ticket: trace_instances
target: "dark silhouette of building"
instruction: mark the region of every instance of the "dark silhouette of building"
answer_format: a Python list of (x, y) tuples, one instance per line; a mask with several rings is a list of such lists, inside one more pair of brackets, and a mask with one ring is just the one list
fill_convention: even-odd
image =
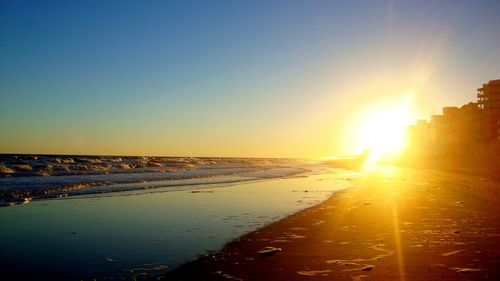
[(483, 113), (481, 124), (481, 138), (485, 141), (500, 141), (500, 79), (492, 80), (485, 84), (483, 84), (481, 88), (477, 89), (477, 97), (479, 106)]
[[(456, 154), (469, 154), (473, 152), (478, 144), (481, 124), (481, 110), (476, 103), (470, 103), (459, 108), (457, 107), (445, 107), (442, 109), (443, 115), (432, 115), (429, 127), (429, 140), (434, 149), (448, 153), (452, 152)], [(425, 128), (423, 124), (419, 126)]]
[(416, 124), (408, 127), (410, 148), (430, 151), (440, 153), (459, 155), (471, 155), (479, 153), (484, 153), (492, 148), (500, 147), (500, 79), (496, 79), (488, 82), (478, 89), (477, 97), (478, 99), (477, 103), (471, 102), (461, 107), (443, 107), (441, 115), (432, 115), (430, 122), (423, 120), (418, 120)]
[(408, 126), (409, 141), (410, 146), (416, 146), (425, 147), (427, 148), (431, 142), (431, 136), (430, 123), (425, 120), (422, 119), (417, 121), (415, 125)]
[(478, 89), (477, 98), (477, 103), (471, 102), (461, 107), (443, 107), (441, 115), (432, 115), (429, 123), (424, 120), (418, 120), (416, 124), (408, 127), (409, 137), (409, 145), (405, 154), (401, 154), (400, 163), (411, 166), (436, 168), (440, 169), (485, 175), (494, 179), (500, 179), (500, 79), (488, 82)]

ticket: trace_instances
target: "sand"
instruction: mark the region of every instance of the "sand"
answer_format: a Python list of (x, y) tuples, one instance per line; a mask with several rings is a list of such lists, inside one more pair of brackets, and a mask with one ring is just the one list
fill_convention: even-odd
[(353, 187), (335, 194), (323, 203), (290, 216), (285, 219), (248, 234), (226, 245), (220, 252), (205, 256), (181, 266), (158, 278), (162, 280), (500, 280), (500, 184), (479, 177), (428, 170), (397, 168), (379, 168), (356, 179)]

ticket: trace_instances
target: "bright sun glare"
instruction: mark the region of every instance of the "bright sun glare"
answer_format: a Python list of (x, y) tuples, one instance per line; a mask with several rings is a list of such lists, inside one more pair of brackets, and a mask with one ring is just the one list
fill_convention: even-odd
[(372, 163), (382, 158), (395, 156), (403, 150), (406, 144), (406, 128), (412, 120), (410, 104), (413, 93), (409, 92), (402, 99), (395, 102), (389, 103), (378, 104), (365, 111), (360, 122), (358, 134), (359, 145), (362, 150), (370, 149), (370, 154), (367, 160), (368, 164)]

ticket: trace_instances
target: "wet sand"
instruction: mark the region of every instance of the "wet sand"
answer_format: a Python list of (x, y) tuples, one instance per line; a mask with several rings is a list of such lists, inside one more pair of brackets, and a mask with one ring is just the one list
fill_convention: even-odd
[(159, 278), (163, 280), (500, 280), (500, 184), (474, 176), (427, 170), (381, 167), (355, 180), (354, 187), (337, 193), (323, 203), (295, 214), (285, 219), (248, 234), (228, 244), (219, 252), (183, 265)]

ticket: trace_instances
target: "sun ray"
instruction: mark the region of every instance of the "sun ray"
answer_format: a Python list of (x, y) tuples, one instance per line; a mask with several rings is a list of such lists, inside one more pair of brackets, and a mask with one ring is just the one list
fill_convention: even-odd
[(394, 196), (393, 195), (391, 199), (392, 203), (392, 214), (393, 222), (394, 236), (396, 249), (396, 253), (398, 261), (398, 265), (399, 275), (401, 281), (405, 281), (405, 267), (403, 253), (403, 249), (401, 243), (401, 233), (399, 227), (400, 222), (399, 220), (397, 204), (396, 204)]

